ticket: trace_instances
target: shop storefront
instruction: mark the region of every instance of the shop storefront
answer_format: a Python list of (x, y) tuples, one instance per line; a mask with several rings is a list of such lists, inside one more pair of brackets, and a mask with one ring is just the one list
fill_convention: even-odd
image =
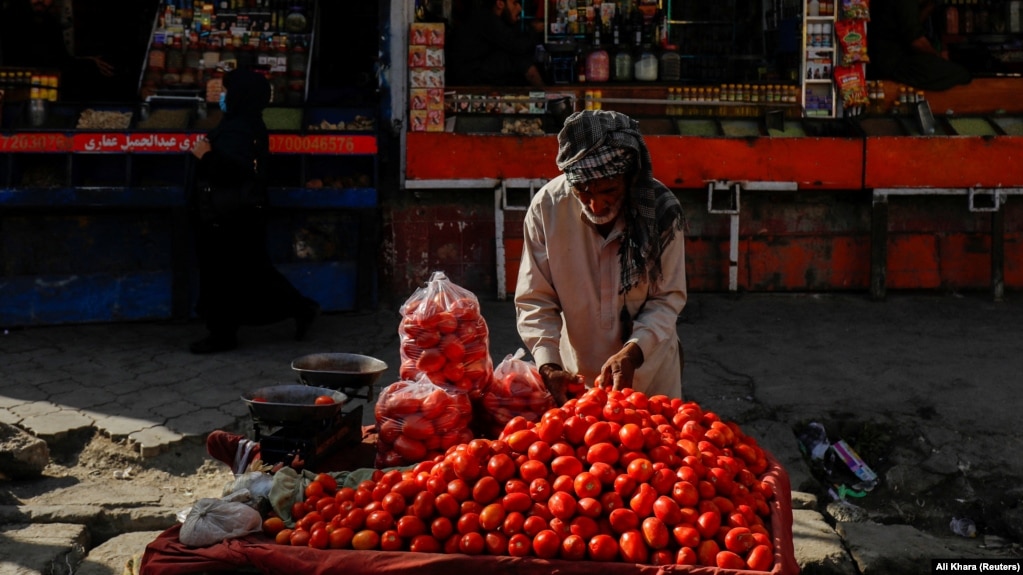
[[(124, 101), (68, 101), (59, 71), (21, 66), (0, 68), (3, 96), (0, 138), (0, 302), (0, 325), (18, 325), (190, 317), (195, 294), (194, 256), (186, 209), (188, 178), (193, 168), (192, 143), (219, 122), (219, 84), (225, 62), (264, 69), (274, 88), (274, 99), (263, 117), (271, 131), (270, 200), (273, 210), (269, 246), (275, 262), (299, 289), (319, 301), (325, 310), (349, 310), (375, 305), (379, 226), (378, 173), (380, 108), (374, 69), (378, 41), (376, 4), (348, 8), (306, 0), (298, 2), (255, 1), (191, 2), (152, 2), (149, 37), (134, 56), (136, 86)], [(343, 51), (350, 56), (341, 63), (325, 55)], [(337, 22), (345, 22), (346, 36), (336, 34)]]
[[(490, 284), (502, 298), (513, 290), (522, 212), (531, 192), (556, 175), (556, 132), (566, 113), (587, 108), (614, 109), (638, 118), (653, 157), (655, 176), (677, 192), (688, 212), (688, 269), (691, 290), (808, 291), (853, 290), (883, 297), (887, 289), (989, 290), (996, 296), (1022, 285), (1019, 194), (1023, 193), (1023, 104), (1016, 95), (1023, 81), (1018, 75), (1020, 34), (1015, 2), (946, 5), (974, 22), (970, 27), (939, 31), (953, 58), (971, 67), (974, 79), (968, 85), (927, 93), (896, 82), (872, 78), (862, 37), (871, 39), (867, 4), (741, 0), (707, 4), (673, 0), (627, 2), (563, 1), (525, 2), (523, 29), (534, 19), (544, 21), (543, 89), (439, 85), (441, 60), (430, 61), (432, 23), (409, 7), (392, 12), (392, 27), (408, 29), (408, 71), (393, 78), (406, 80), (403, 187), (442, 205), (452, 196), (483, 196), (493, 209), (496, 270)], [(452, 244), (417, 236), (412, 242), (438, 246)], [(457, 13), (453, 13), (443, 32), (457, 33)], [(975, 25), (982, 7), (988, 12), (983, 30)]]

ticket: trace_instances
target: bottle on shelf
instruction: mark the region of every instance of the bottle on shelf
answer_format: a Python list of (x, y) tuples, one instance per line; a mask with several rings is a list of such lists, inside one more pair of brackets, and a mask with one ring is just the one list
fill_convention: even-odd
[(585, 82), (607, 82), (610, 77), (610, 61), (608, 53), (601, 44), (601, 26), (598, 25), (594, 30), (593, 39), (593, 45), (592, 49), (586, 57), (585, 68)]
[(945, 33), (951, 35), (959, 35), (959, 13), (958, 8), (954, 2), (950, 2), (946, 7), (945, 12)]
[(819, 0), (810, 0), (808, 3), (807, 12), (809, 17), (816, 17), (821, 15), (820, 8), (820, 4)]

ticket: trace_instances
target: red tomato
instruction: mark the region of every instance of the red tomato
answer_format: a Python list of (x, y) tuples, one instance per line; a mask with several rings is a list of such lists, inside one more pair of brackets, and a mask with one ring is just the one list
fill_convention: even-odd
[(460, 537), (458, 547), (460, 552), (469, 555), (478, 555), (484, 552), (485, 544), (485, 540), (482, 534), (475, 532), (467, 532)]
[(526, 516), (523, 526), (523, 533), (531, 537), (535, 537), (541, 531), (548, 529), (548, 521), (542, 517), (535, 515)]
[(555, 491), (547, 502), (547, 506), (553, 516), (563, 520), (567, 520), (576, 514), (577, 500), (569, 493), (564, 491)]
[(677, 553), (675, 563), (679, 565), (697, 565), (699, 559), (696, 550), (692, 547), (680, 547)]
[(426, 553), (436, 553), (441, 550), (441, 546), (438, 540), (433, 535), (422, 534), (413, 537), (409, 546), (409, 550), (413, 552)]
[(439, 348), (428, 348), (423, 350), (416, 362), (416, 368), (420, 371), (426, 373), (434, 373), (442, 370), (447, 360)]
[(757, 545), (751, 549), (746, 559), (747, 564), (749, 569), (761, 571), (769, 571), (774, 563), (774, 557), (771, 547), (767, 545)]
[(644, 541), (641, 533), (637, 530), (633, 529), (625, 532), (620, 535), (618, 542), (622, 559), (626, 562), (639, 563), (647, 563), (649, 559), (649, 549)]
[(747, 568), (746, 562), (738, 555), (731, 551), (725, 550), (718, 552), (715, 558), (716, 564), (719, 568), (741, 570)]
[(721, 517), (719, 512), (713, 511), (702, 512), (697, 519), (697, 528), (701, 535), (705, 539), (709, 539), (714, 537), (721, 526)]
[(637, 529), (640, 523), (639, 517), (633, 510), (626, 508), (620, 508), (611, 511), (608, 517), (611, 528), (616, 533), (621, 534), (627, 531)]
[(449, 493), (442, 493), (434, 498), (434, 507), (439, 515), (443, 517), (452, 518), (458, 515), (460, 508), (459, 500)]
[(556, 413), (550, 417), (545, 415), (537, 425), (535, 429), (539, 439), (553, 445), (561, 436), (564, 428), (564, 419), (560, 414)]
[(619, 553), (619, 544), (613, 537), (607, 534), (598, 534), (591, 538), (587, 545), (590, 559), (597, 561), (615, 561)]
[(501, 504), (506, 511), (511, 512), (527, 512), (532, 506), (533, 501), (528, 493), (518, 492), (509, 492), (501, 500)]
[(490, 503), (498, 496), (501, 490), (501, 486), (495, 478), (491, 476), (485, 476), (478, 479), (472, 490), (472, 496), (473, 500), (483, 505)]
[(682, 547), (694, 547), (698, 546), (701, 539), (698, 529), (690, 525), (677, 525), (672, 528), (672, 535), (675, 541)]
[(635, 459), (628, 464), (626, 471), (628, 475), (639, 483), (647, 482), (653, 475), (654, 471), (652, 462), (647, 459), (639, 458), (641, 459)]
[(384, 551), (397, 551), (403, 549), (404, 545), (404, 541), (395, 530), (387, 530), (380, 535), (380, 549)]
[(527, 451), (528, 459), (546, 462), (550, 461), (553, 456), (553, 452), (549, 443), (539, 439), (530, 445)]
[(550, 497), (553, 492), (552, 487), (546, 478), (537, 478), (530, 481), (529, 494), (532, 501), (542, 503), (546, 502)]
[(501, 527), (506, 517), (506, 508), (500, 503), (492, 503), (485, 506), (479, 515), (479, 522), (482, 529), (486, 531), (493, 531)]
[(570, 534), (564, 538), (561, 542), (559, 555), (562, 559), (575, 561), (584, 559), (587, 551), (586, 539), (578, 535)]
[(603, 510), (601, 504), (597, 499), (590, 497), (579, 498), (577, 503), (577, 507), (576, 511), (578, 515), (593, 518), (597, 518), (601, 516)]
[(519, 465), (519, 477), (524, 481), (532, 483), (533, 481), (546, 478), (548, 475), (548, 470), (547, 466), (544, 462), (537, 460), (528, 460)]
[(337, 527), (328, 532), (328, 547), (331, 549), (341, 549), (350, 548), (352, 539), (355, 533), (351, 528), (343, 527)]
[(545, 558), (553, 558), (558, 554), (561, 542), (557, 534), (553, 530), (545, 529), (539, 532), (533, 537), (532, 544), (533, 551), (538, 557)]
[(472, 532), (478, 532), (481, 524), (479, 514), (474, 512), (468, 512), (470, 513), (465, 513), (459, 517), (456, 523), (456, 529), (459, 534), (466, 534)]
[(412, 515), (406, 515), (399, 518), (396, 523), (396, 531), (398, 535), (404, 538), (412, 538), (426, 532), (426, 525), (422, 518)]
[(629, 501), (629, 507), (641, 517), (648, 517), (652, 513), (653, 505), (657, 497), (656, 491), (648, 484), (644, 483), (640, 483), (637, 488), (636, 491)]
[(599, 495), (602, 490), (602, 486), (600, 482), (593, 474), (584, 471), (575, 476), (573, 484), (575, 494), (580, 498), (595, 497)]
[(712, 539), (703, 539), (696, 550), (698, 560), (698, 564), (712, 567), (717, 566), (717, 555), (720, 551), (720, 548), (717, 542)]
[(622, 425), (618, 432), (618, 437), (622, 446), (629, 450), (633, 451), (642, 449), (644, 445), (644, 440), (641, 429), (636, 423), (627, 423)]
[(555, 457), (551, 462), (550, 470), (557, 475), (566, 475), (574, 477), (583, 471), (583, 464), (577, 457), (564, 455)]
[(329, 545), (329, 534), (325, 528), (319, 527), (312, 530), (309, 537), (308, 546), (317, 549), (326, 549)]
[(525, 516), (522, 512), (512, 511), (507, 513), (506, 517), (501, 529), (506, 535), (510, 535), (522, 533), (524, 529)]
[(637, 480), (626, 474), (620, 474), (615, 478), (613, 486), (614, 492), (618, 494), (623, 498), (630, 497), (634, 492), (638, 484)]
[(377, 532), (366, 528), (355, 533), (351, 542), (353, 549), (360, 550), (365, 550), (378, 549), (380, 541), (380, 534)]
[(454, 533), (454, 527), (451, 521), (448, 517), (438, 517), (431, 522), (430, 529), (431, 535), (439, 541), (445, 540)]
[(308, 546), (311, 536), (308, 530), (297, 528), (290, 533), (289, 542), (290, 546)]
[(619, 455), (618, 449), (612, 444), (608, 442), (601, 442), (590, 446), (586, 454), (586, 461), (591, 464), (599, 462), (610, 464), (617, 462)]
[(609, 423), (605, 421), (599, 421), (589, 426), (584, 435), (583, 441), (585, 445), (592, 446), (607, 441), (611, 434), (611, 427)]
[(510, 536), (508, 540), (508, 554), (513, 557), (521, 557), (529, 555), (532, 551), (532, 539), (528, 536), (522, 533), (515, 533)]
[(500, 453), (490, 457), (487, 463), (487, 473), (495, 479), (502, 482), (508, 480), (515, 474), (516, 468), (514, 461), (508, 454)]
[(314, 400), (314, 405), (333, 405), (335, 402), (333, 397), (326, 395), (319, 395)]
[(655, 500), (653, 507), (653, 514), (667, 526), (673, 526), (679, 523), (682, 518), (682, 513), (679, 505), (673, 498), (662, 495)]
[(756, 542), (751, 531), (745, 527), (734, 527), (729, 529), (725, 536), (724, 541), (725, 548), (729, 551), (739, 554), (744, 554), (755, 546)]
[(494, 555), (508, 555), (508, 537), (501, 533), (496, 531), (490, 531), (484, 535), (484, 548), (487, 554)]
[(523, 429), (513, 432), (504, 438), (512, 450), (516, 452), (525, 454), (533, 443), (539, 440), (537, 433), (532, 429)]
[(649, 517), (643, 520), (640, 530), (647, 545), (653, 549), (660, 549), (665, 547), (669, 544), (670, 536), (669, 531), (666, 525), (659, 519), (655, 517)]
[(381, 509), (381, 510), (372, 511), (366, 516), (365, 527), (378, 533), (382, 533), (387, 530), (391, 529), (395, 523), (393, 515), (386, 511)]

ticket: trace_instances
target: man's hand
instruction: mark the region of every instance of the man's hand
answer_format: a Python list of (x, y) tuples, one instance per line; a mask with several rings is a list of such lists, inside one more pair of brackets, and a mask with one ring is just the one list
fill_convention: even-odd
[(570, 383), (580, 380), (580, 376), (564, 370), (561, 366), (551, 363), (542, 365), (538, 370), (545, 385), (553, 397), (557, 405), (560, 406), (567, 402), (567, 396), (566, 391)]
[(106, 77), (112, 77), (115, 72), (114, 66), (97, 56), (86, 56), (81, 59), (92, 61), (96, 67), (100, 74)]
[(644, 359), (642, 351), (636, 343), (630, 342), (618, 352), (610, 357), (604, 364), (596, 381), (598, 385), (606, 386), (610, 385), (615, 391), (628, 387), (632, 387), (635, 370), (643, 364)]

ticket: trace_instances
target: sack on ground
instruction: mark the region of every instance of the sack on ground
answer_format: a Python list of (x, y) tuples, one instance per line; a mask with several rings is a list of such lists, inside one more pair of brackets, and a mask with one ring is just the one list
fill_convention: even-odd
[(179, 536), (180, 541), (186, 545), (197, 547), (211, 546), (226, 540), (261, 531), (262, 527), (262, 517), (258, 511), (241, 502), (230, 502), (214, 498), (203, 498), (195, 503), (184, 520)]

